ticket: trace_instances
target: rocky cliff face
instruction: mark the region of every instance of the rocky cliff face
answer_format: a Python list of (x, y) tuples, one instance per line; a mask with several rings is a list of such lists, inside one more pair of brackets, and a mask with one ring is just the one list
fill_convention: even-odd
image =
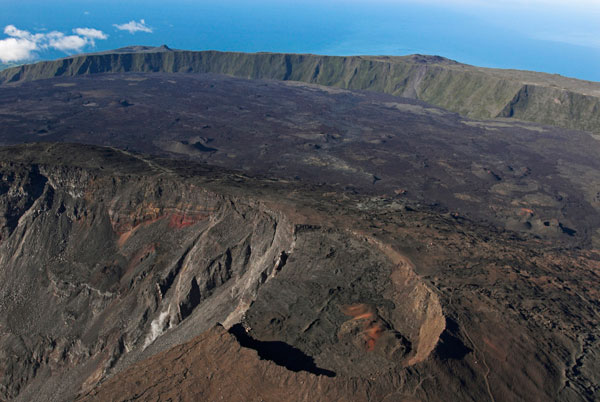
[[(2, 164), (2, 199), (3, 233), (0, 255), (3, 312), (2, 391), (4, 397), (12, 398), (28, 390), (43, 389), (48, 400), (55, 398), (51, 392), (62, 392), (64, 397), (93, 385), (109, 371), (125, 352), (147, 348), (164, 330), (177, 326), (192, 315), (197, 307), (211, 299), (224, 299), (206, 312), (200, 323), (206, 328), (217, 322), (224, 322), (237, 306), (248, 306), (256, 296), (258, 287), (269, 279), (291, 245), (291, 230), (281, 215), (266, 210), (259, 205), (224, 197), (190, 185), (156, 177), (109, 177), (90, 170)], [(67, 379), (60, 389), (53, 388), (52, 380)]]
[[(163, 47), (155, 49), (132, 48), (97, 54), (79, 56), (7, 69), (0, 73), (0, 85), (63, 76), (85, 75), (98, 73), (153, 72), (209, 73), (227, 74), (240, 77), (299, 81), (349, 89), (367, 90), (419, 99), (471, 118), (511, 117), (523, 120), (600, 133), (600, 123), (597, 112), (600, 104), (600, 84), (576, 80), (553, 75), (523, 71), (485, 69), (457, 63), (440, 57), (415, 55), (402, 57), (387, 57), (365, 56), (341, 57), (310, 55), (259, 53), (251, 54), (244, 53), (175, 51)], [(535, 93), (535, 101), (524, 102), (523, 92)]]

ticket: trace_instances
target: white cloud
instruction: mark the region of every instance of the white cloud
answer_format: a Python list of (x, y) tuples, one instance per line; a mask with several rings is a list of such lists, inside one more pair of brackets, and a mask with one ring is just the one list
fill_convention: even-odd
[(86, 46), (93, 43), (92, 39), (75, 35), (65, 35), (60, 32), (52, 32), (47, 35), (48, 42), (47, 45), (42, 45), (52, 48), (69, 53), (72, 52), (79, 52)]
[(7, 62), (28, 61), (36, 58), (38, 52), (47, 49), (53, 49), (62, 51), (68, 53), (79, 52), (88, 46), (95, 46), (95, 40), (99, 40), (106, 39), (108, 36), (101, 31), (91, 28), (76, 28), (72, 31), (77, 35), (65, 35), (64, 33), (55, 31), (47, 33), (32, 33), (28, 31), (18, 29), (13, 25), (9, 25), (5, 27), (4, 32), (8, 37), (4, 39), (0, 39), (0, 62)]
[(41, 40), (45, 34), (31, 34), (30, 32), (17, 29), (14, 25), (9, 25), (5, 27), (4, 32), (7, 35), (11, 37), (23, 39), (34, 42)]
[(12, 38), (8, 38), (0, 41), (0, 62), (4, 63), (22, 61), (30, 60), (34, 59), (35, 55), (34, 51), (38, 49), (36, 44), (26, 39)]
[(96, 29), (90, 28), (74, 28), (73, 32), (81, 36), (93, 39), (97, 39), (104, 40), (108, 38), (108, 35), (101, 31)]
[(127, 31), (131, 34), (138, 32), (144, 32), (151, 33), (154, 31), (149, 27), (147, 26), (144, 19), (142, 19), (138, 22), (133, 20), (127, 23), (121, 24), (113, 24), (116, 29), (120, 30)]

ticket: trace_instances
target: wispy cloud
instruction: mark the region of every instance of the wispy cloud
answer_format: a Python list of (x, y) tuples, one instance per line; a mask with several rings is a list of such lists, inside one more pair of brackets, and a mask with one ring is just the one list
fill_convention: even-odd
[(104, 40), (108, 38), (108, 35), (101, 31), (93, 28), (76, 28), (72, 30), (74, 31), (73, 32), (80, 36), (81, 36), (92, 39), (97, 39)]
[(7, 35), (11, 37), (18, 38), (35, 42), (42, 40), (45, 35), (40, 33), (36, 34), (33, 34), (28, 31), (20, 30), (13, 25), (9, 25), (5, 27), (4, 32)]
[(62, 51), (68, 53), (79, 52), (88, 46), (95, 46), (95, 40), (102, 40), (107, 39), (107, 35), (99, 30), (91, 28), (76, 28), (72, 30), (75, 35), (67, 35), (61, 32), (55, 31), (47, 33), (32, 33), (28, 31), (19, 29), (13, 25), (9, 25), (4, 28), (4, 33), (9, 38), (0, 39), (0, 63), (15, 62), (34, 60), (37, 56), (37, 52), (48, 49), (53, 49)]
[(113, 24), (118, 30), (127, 31), (131, 34), (138, 32), (144, 32), (151, 33), (154, 31), (149, 27), (147, 26), (144, 19), (142, 19), (138, 22), (133, 20), (127, 23), (121, 24)]

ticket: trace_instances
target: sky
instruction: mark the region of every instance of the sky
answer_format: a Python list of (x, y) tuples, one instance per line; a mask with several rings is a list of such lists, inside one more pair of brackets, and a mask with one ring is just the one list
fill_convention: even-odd
[(103, 0), (0, 0), (0, 63), (16, 64), (57, 58), (85, 52), (101, 51), (132, 45), (167, 45), (174, 49), (235, 51), (254, 52), (259, 51), (345, 55), (367, 54), (378, 55), (435, 54), (465, 63), (487, 67), (523, 69), (548, 72), (587, 80), (600, 81), (600, 0), (290, 0), (170, 0), (129, 1)]

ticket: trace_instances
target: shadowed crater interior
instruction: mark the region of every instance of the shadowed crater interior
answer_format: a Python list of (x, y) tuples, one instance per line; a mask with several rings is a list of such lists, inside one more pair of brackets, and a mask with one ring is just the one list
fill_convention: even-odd
[(335, 372), (317, 367), (313, 358), (307, 355), (300, 350), (284, 342), (276, 341), (260, 341), (253, 338), (247, 333), (241, 324), (236, 324), (229, 329), (229, 332), (236, 337), (241, 346), (256, 350), (262, 359), (269, 360), (294, 372), (305, 371), (313, 374), (333, 377), (337, 376)]

